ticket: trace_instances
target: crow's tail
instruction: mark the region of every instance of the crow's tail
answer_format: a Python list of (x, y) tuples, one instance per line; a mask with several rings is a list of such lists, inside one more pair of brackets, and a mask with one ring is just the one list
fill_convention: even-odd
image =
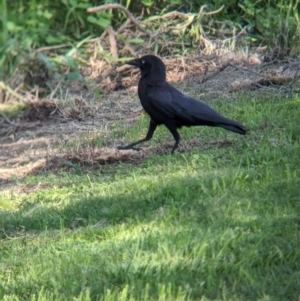
[(221, 127), (227, 130), (231, 131), (244, 135), (246, 134), (246, 130), (244, 129), (242, 125), (236, 124), (219, 124), (219, 127)]

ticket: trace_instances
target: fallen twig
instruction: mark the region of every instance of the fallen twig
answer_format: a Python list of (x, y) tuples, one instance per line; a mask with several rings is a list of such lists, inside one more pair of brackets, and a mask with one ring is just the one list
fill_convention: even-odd
[(295, 83), (300, 77), (299, 73), (298, 75), (299, 71), (299, 68), (295, 73), (295, 74), (289, 86), (291, 89)]
[(141, 31), (149, 36), (151, 36), (151, 34), (146, 31), (140, 24), (136, 19), (123, 5), (119, 4), (106, 4), (108, 5), (103, 5), (95, 7), (89, 8), (88, 7), (87, 12), (92, 13), (94, 13), (98, 11), (112, 9), (117, 9), (122, 10), (135, 26)]
[(107, 29), (109, 41), (110, 45), (111, 53), (115, 60), (118, 60), (118, 51), (116, 39), (114, 30), (113, 30), (112, 26), (108, 26)]
[(161, 19), (174, 18), (176, 17), (184, 19), (188, 19), (194, 16), (201, 15), (205, 16), (210, 15), (216, 14), (223, 10), (224, 6), (223, 4), (218, 10), (210, 12), (203, 12), (206, 7), (207, 9), (207, 5), (202, 5), (199, 11), (199, 13), (184, 13), (176, 11), (173, 11), (160, 16), (156, 16), (150, 17), (145, 21), (152, 21)]
[(70, 47), (70, 44), (62, 44), (58, 45), (55, 45), (51, 46), (43, 47), (36, 49), (36, 52), (46, 52), (52, 50), (59, 49), (63, 48)]
[(219, 68), (218, 69), (217, 71), (210, 75), (206, 76), (208, 70), (208, 66), (205, 67), (205, 72), (203, 76), (203, 78), (201, 82), (201, 84), (202, 84), (207, 81), (213, 78), (221, 72), (225, 70), (229, 65), (228, 63), (224, 65)]
[(17, 124), (10, 120), (4, 113), (0, 112), (0, 114), (4, 119), (7, 123), (17, 127), (18, 126), (20, 125), (18, 124)]

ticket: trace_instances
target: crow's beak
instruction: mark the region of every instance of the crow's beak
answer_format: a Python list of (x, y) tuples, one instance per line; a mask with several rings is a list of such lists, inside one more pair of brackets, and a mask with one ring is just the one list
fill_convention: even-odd
[(126, 64), (138, 67), (140, 67), (140, 60), (138, 59), (134, 59), (129, 61), (126, 63)]

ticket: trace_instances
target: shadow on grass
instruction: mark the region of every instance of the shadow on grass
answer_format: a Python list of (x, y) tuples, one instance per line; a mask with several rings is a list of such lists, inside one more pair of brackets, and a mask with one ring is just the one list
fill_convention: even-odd
[[(226, 175), (208, 171), (205, 176), (174, 176), (164, 183), (151, 183), (151, 179), (126, 193), (101, 196), (86, 195), (82, 198), (73, 196), (66, 204), (57, 191), (57, 207), (53, 195), (38, 195), (37, 203), (24, 203), (19, 212), (12, 214), (0, 212), (0, 219), (8, 233), (25, 226), (27, 233), (34, 232), (44, 234), (44, 230), (60, 230), (56, 236), (68, 236), (61, 247), (60, 239), (50, 242), (52, 252), (60, 247), (55, 266), (45, 263), (42, 270), (47, 271), (40, 277), (31, 280), (36, 287), (43, 287), (51, 292), (54, 284), (49, 282), (49, 275), (56, 280), (59, 293), (80, 294), (84, 287), (90, 287), (92, 300), (97, 300), (104, 294), (106, 289), (114, 290), (129, 285), (133, 297), (140, 299), (144, 287), (148, 286), (150, 295), (156, 299), (158, 286), (172, 284), (172, 291), (180, 287), (187, 291), (192, 299), (205, 296), (211, 299), (224, 299), (224, 293), (229, 299), (254, 300), (267, 296), (271, 300), (295, 300), (299, 297), (300, 277), (300, 261), (299, 240), (300, 220), (297, 214), (299, 210), (299, 179), (295, 178), (280, 182), (273, 182), (263, 185), (257, 184), (254, 178), (246, 177), (243, 171), (237, 177), (230, 172)], [(82, 218), (85, 225), (77, 230), (63, 230), (64, 226), (69, 227), (76, 218)], [(29, 287), (20, 287), (15, 290), (20, 294)], [(38, 261), (43, 260), (43, 250), (35, 251), (40, 254)]]

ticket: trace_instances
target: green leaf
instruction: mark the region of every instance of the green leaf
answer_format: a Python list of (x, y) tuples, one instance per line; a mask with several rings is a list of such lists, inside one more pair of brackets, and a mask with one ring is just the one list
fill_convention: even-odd
[(110, 21), (107, 19), (101, 17), (97, 18), (93, 17), (94, 16), (90, 16), (86, 19), (91, 23), (96, 24), (104, 28), (105, 28), (110, 25)]
[(157, 55), (158, 53), (158, 43), (155, 42), (154, 50), (154, 54)]
[(77, 69), (78, 65), (76, 61), (73, 57), (66, 55), (64, 57), (63, 55), (63, 60), (65, 64), (66, 65), (72, 68), (73, 69)]
[(48, 45), (49, 44), (56, 44), (60, 42), (60, 40), (56, 37), (52, 35), (50, 35), (50, 34), (46, 36), (45, 39)]
[(78, 72), (69, 72), (66, 77), (68, 78), (66, 79), (73, 81), (71, 80), (76, 80), (81, 81), (83, 79), (82, 75)]
[(77, 8), (86, 9), (90, 7), (90, 4), (88, 3), (78, 3), (77, 6)]
[(65, 165), (72, 167), (74, 167), (74, 164), (71, 162), (67, 160), (63, 162)]
[(91, 23), (96, 24), (98, 24), (98, 22), (96, 18), (92, 16), (88, 16), (87, 20)]
[(98, 53), (100, 56), (108, 62), (112, 62), (115, 61), (115, 58), (111, 55), (106, 54), (104, 51), (99, 50)]
[(8, 31), (11, 32), (16, 32), (22, 30), (22, 27), (21, 27), (17, 25), (13, 22), (11, 21), (7, 21), (6, 26)]
[(172, 5), (180, 5), (184, 2), (181, 0), (171, 0), (170, 3)]
[(121, 34), (117, 34), (117, 39), (118, 39), (124, 43), (125, 44), (127, 44), (128, 43), (125, 37)]
[(141, 1), (145, 6), (149, 7), (153, 5), (155, 3), (153, 1), (149, 0), (148, 1), (144, 0), (142, 1)]
[(143, 39), (139, 38), (134, 38), (130, 40), (129, 43), (140, 44), (145, 42)]
[(55, 64), (53, 62), (49, 57), (42, 53), (38, 53), (37, 55), (40, 60), (45, 64), (48, 70), (53, 71), (55, 70)]
[(45, 18), (49, 20), (52, 18), (53, 14), (51, 13), (47, 10), (46, 10), (43, 15), (44, 15)]
[(27, 48), (27, 47), (31, 47), (34, 42), (34, 38), (30, 36), (28, 36), (24, 38), (22, 42), (22, 45)]
[(98, 19), (98, 23), (101, 27), (105, 28), (110, 25), (110, 21), (108, 19), (102, 18), (101, 17)]

